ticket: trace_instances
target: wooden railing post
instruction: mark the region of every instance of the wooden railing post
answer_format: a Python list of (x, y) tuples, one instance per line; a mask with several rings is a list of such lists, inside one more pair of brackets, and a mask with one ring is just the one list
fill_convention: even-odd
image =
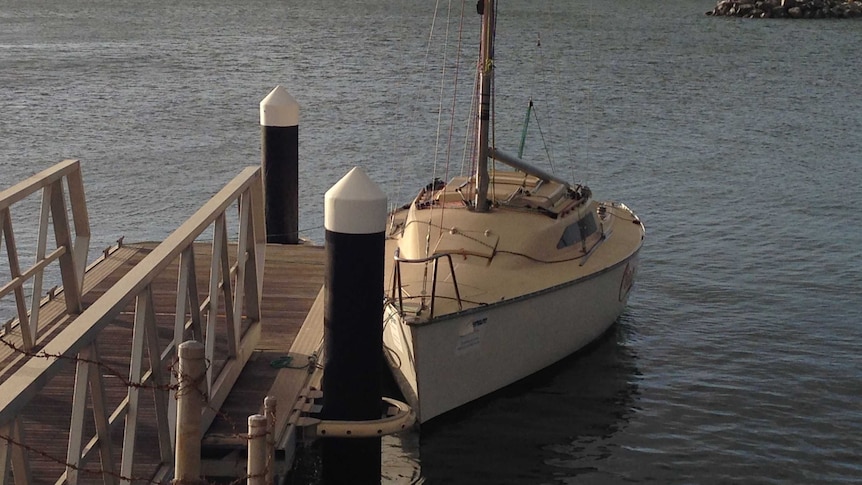
[(205, 346), (201, 343), (194, 340), (181, 343), (178, 350), (179, 360), (179, 367), (178, 374), (179, 388), (176, 394), (177, 402), (177, 416), (175, 458), (175, 475), (174, 484), (183, 484), (196, 483), (200, 482), (201, 460), (201, 412), (204, 402), (204, 378), (206, 369), (205, 352)]
[(248, 417), (248, 440), (247, 473), (247, 485), (266, 485), (266, 474), (267, 460), (266, 456), (267, 446), (267, 418), (263, 415), (257, 414)]

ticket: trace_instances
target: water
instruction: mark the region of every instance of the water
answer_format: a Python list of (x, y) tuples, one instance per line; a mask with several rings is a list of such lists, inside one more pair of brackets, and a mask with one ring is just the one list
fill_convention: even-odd
[[(709, 0), (527, 2), (504, 3), (500, 18), (498, 136), (516, 146), (527, 94), (536, 97), (543, 135), (553, 143), (556, 172), (589, 183), (597, 195), (623, 201), (638, 212), (648, 228), (639, 278), (628, 309), (612, 332), (589, 350), (416, 434), (385, 439), (384, 482), (549, 484), (630, 483), (862, 483), (862, 352), (862, 263), (862, 216), (856, 206), (862, 198), (862, 88), (857, 49), (862, 41), (862, 21), (749, 21), (706, 17)], [(435, 72), (442, 64), (454, 75), (454, 58), (438, 61), (446, 22), (439, 20), (429, 35), (433, 5), (419, 0), (248, 2), (2, 1), (0, 7), (0, 178), (3, 188), (67, 156), (82, 159), (96, 251), (123, 235), (130, 241), (162, 239), (244, 166), (259, 163), (258, 103), (276, 84), (283, 83), (301, 104), (301, 224), (305, 236), (322, 242), (322, 193), (355, 164), (363, 165), (396, 203), (404, 202), (435, 168), (443, 175), (447, 156), (457, 172), (461, 153), (435, 137), (440, 86)], [(468, 14), (463, 43), (473, 46), (477, 16)], [(444, 90), (444, 106), (468, 94)], [(16, 236), (26, 240), (28, 233), (16, 216)], [(538, 85), (551, 86), (555, 97), (542, 98)], [(540, 157), (542, 145), (533, 143), (527, 152)]]

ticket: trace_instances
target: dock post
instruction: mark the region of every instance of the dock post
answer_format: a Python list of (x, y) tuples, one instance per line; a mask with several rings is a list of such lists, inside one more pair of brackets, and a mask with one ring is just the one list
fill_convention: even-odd
[(267, 419), (265, 415), (256, 414), (248, 417), (248, 436), (247, 459), (247, 485), (272, 485), (266, 481), (266, 469), (268, 464), (266, 456), (268, 435), (267, 430)]
[[(385, 193), (357, 166), (325, 193), (324, 214), (326, 256), (324, 321), (325, 335), (325, 362), (322, 386), (323, 394), (322, 418), (328, 420), (375, 420), (381, 418), (381, 374), (384, 252), (387, 201)], [(322, 478), (325, 485), (346, 484), (379, 484), (381, 480), (381, 437), (367, 438), (325, 438), (322, 444)]]
[(204, 344), (196, 341), (187, 341), (180, 344), (178, 348), (178, 354), (179, 366), (178, 371), (177, 410), (174, 484), (193, 484), (200, 483), (201, 461), (201, 419), (205, 392), (202, 388), (206, 369)]
[(298, 139), (299, 105), (286, 89), (278, 84), (260, 103), (262, 169), (264, 182), (266, 235), (268, 243), (295, 244), (299, 243), (298, 230)]

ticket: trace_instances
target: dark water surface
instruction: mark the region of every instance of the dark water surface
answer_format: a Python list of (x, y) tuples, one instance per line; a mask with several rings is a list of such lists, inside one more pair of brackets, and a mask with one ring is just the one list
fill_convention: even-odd
[[(862, 85), (858, 50), (862, 42), (862, 21), (756, 21), (705, 17), (710, 1), (635, 2), (630, 0), (557, 2), (518, 0), (501, 6), (498, 57), (498, 138), (516, 148), (527, 98), (533, 95), (558, 173), (589, 183), (597, 197), (621, 200), (639, 212), (648, 230), (641, 271), (627, 311), (609, 335), (592, 348), (527, 381), (442, 420), (422, 433), (385, 439), (384, 482), (549, 484), (682, 483), (862, 483), (862, 214), (857, 206), (862, 199)], [(0, 183), (4, 188), (64, 158), (81, 158), (92, 223), (94, 253), (123, 234), (128, 241), (162, 239), (245, 166), (259, 163), (258, 102), (277, 84), (284, 84), (301, 104), (301, 223), (306, 236), (321, 242), (323, 193), (354, 165), (362, 165), (397, 204), (406, 201), (433, 169), (441, 177), (460, 168), (460, 147), (450, 152), (436, 130), (438, 105), (469, 97), (466, 89), (440, 97), (439, 69), (469, 81), (471, 59), (439, 61), (447, 25), (453, 51), (460, 23), (439, 18), (431, 34), (433, 4), (416, 0), (243, 2), (21, 1), (0, 0)], [(477, 15), (466, 15), (462, 43), (475, 45)], [(527, 153), (542, 159), (541, 144), (533, 143)], [(14, 214), (20, 241), (34, 236), (19, 226)], [(553, 97), (541, 97), (541, 86), (550, 86)]]

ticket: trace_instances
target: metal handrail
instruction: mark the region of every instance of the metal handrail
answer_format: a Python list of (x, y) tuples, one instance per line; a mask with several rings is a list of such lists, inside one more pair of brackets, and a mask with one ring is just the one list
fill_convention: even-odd
[[(226, 361), (216, 376), (212, 364), (208, 369), (205, 385), (208, 405), (202, 412), (202, 430), (208, 427), (251, 353), (260, 335), (260, 309), (266, 240), (265, 235), (262, 177), (260, 167), (247, 167), (98, 299), (44, 345), (38, 355), (31, 357), (23, 367), (0, 382), (0, 437), (17, 437), (21, 430), (20, 411), (73, 359), (77, 364), (66, 473), (59, 480), (72, 484), (79, 482), (78, 468), (95, 449), (101, 453), (103, 477), (112, 482), (130, 483), (134, 465), (141, 387), (146, 384), (154, 388), (159, 450), (164, 467), (173, 464), (172, 444), (176, 430), (174, 389), (162, 368), (178, 344), (184, 340), (190, 327), (199, 336), (204, 326), (206, 360), (215, 362), (216, 325), (226, 325), (227, 343)], [(95, 339), (133, 301), (135, 305), (128, 393), (115, 410), (106, 407)], [(173, 340), (165, 345), (158, 340), (152, 284), (178, 257), (180, 268), (177, 287), (177, 306)], [(194, 249), (197, 239), (211, 227), (214, 233), (208, 293), (204, 302), (198, 301), (197, 274), (194, 262)], [(9, 448), (16, 483), (29, 483), (29, 467), (25, 442)], [(236, 263), (230, 266), (226, 210), (235, 204), (239, 206)], [(120, 464), (113, 461), (111, 428), (125, 420)], [(87, 391), (93, 400), (97, 434), (88, 440), (85, 436)], [(0, 462), (0, 477), (8, 472), (6, 459)], [(224, 307), (224, 319), (218, 318), (220, 300)], [(241, 335), (243, 319), (251, 323)], [(4, 192), (0, 196), (0, 209), (5, 201)], [(0, 445), (0, 452), (8, 451)]]
[(400, 248), (395, 251), (394, 260), (395, 264), (392, 294), (394, 299), (397, 290), (397, 296), (400, 314), (404, 314), (403, 302), (404, 298), (402, 289), (401, 272), (401, 263), (416, 264), (421, 264), (433, 261), (434, 263), (432, 278), (432, 289), (430, 301), (430, 309), (429, 319), (434, 318), (434, 308), (436, 297), (437, 278), (439, 262), (440, 258), (447, 258), (449, 266), (459, 310), (463, 310), (463, 305), (451, 255), (453, 253), (436, 253), (430, 256), (422, 258), (402, 258), (400, 255)]
[[(10, 279), (0, 287), (0, 299), (10, 294), (14, 294), (17, 319), (6, 321), (3, 335), (10, 335), (16, 323), (20, 331), (21, 344), (26, 351), (33, 349), (40, 335), (39, 317), (45, 269), (57, 260), (62, 281), (67, 313), (80, 313), (84, 273), (89, 248), (90, 228), (79, 160), (64, 160), (7, 189), (0, 191), (0, 239), (4, 239)], [(15, 204), (41, 191), (41, 202), (34, 265), (24, 269), (20, 267), (19, 248), (15, 241), (11, 209)], [(56, 247), (53, 251), (48, 248), (49, 227), (53, 230)], [(24, 285), (29, 282), (33, 285), (29, 305), (26, 300)]]

